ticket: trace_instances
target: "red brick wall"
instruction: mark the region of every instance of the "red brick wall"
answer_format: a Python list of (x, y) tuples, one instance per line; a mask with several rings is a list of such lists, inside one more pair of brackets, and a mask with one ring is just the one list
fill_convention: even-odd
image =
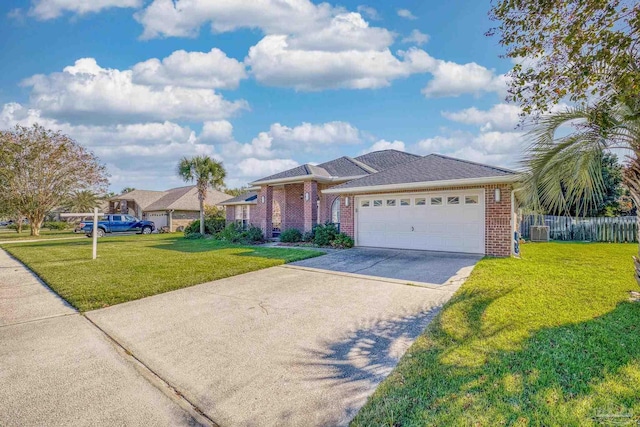
[[(512, 186), (502, 184), (485, 186), (485, 252), (489, 255), (505, 257), (511, 255), (513, 238), (512, 215), (511, 196)], [(500, 202), (495, 202), (495, 189), (499, 188), (501, 193)]]
[(298, 184), (290, 184), (284, 186), (284, 202), (281, 206), (282, 212), (282, 230), (294, 228), (302, 231), (304, 228), (304, 200), (303, 196), (304, 190), (304, 186), (303, 182)]
[(311, 231), (314, 225), (317, 224), (318, 214), (318, 186), (316, 181), (306, 181), (304, 184), (304, 193), (305, 195), (303, 201), (303, 215), (304, 231)]
[[(411, 193), (485, 188), (485, 254), (493, 256), (503, 257), (507, 257), (511, 255), (512, 243), (513, 238), (512, 234), (511, 215), (511, 185), (505, 184), (498, 185), (489, 185), (478, 187), (454, 187), (410, 190), (393, 192), (394, 194), (403, 193)], [(355, 238), (355, 231), (354, 224), (355, 220), (354, 209), (354, 196), (369, 194), (376, 194), (376, 192), (353, 195), (349, 195), (350, 201), (350, 207), (345, 206), (346, 195), (341, 195), (341, 231)], [(494, 195), (496, 187), (501, 189), (501, 201), (496, 204)], [(390, 194), (390, 192), (377, 192), (380, 194)]]
[[(272, 237), (272, 231), (273, 227), (271, 214), (273, 206), (273, 187), (263, 186), (259, 192), (255, 212), (255, 216), (251, 221), (263, 230), (264, 234), (267, 239)], [(269, 215), (265, 214), (269, 211)]]
[[(354, 238), (354, 202), (353, 204), (354, 198), (352, 194), (347, 196), (341, 196), (340, 201), (340, 231)], [(348, 199), (349, 203), (349, 206), (346, 205)]]
[(235, 210), (236, 206), (234, 205), (230, 205), (232, 206), (225, 206), (225, 210), (226, 224), (229, 224), (235, 221)]

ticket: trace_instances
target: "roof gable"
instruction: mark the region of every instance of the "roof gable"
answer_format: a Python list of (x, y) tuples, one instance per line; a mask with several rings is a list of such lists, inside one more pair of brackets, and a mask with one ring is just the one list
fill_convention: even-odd
[(275, 174), (262, 178), (253, 182), (253, 184), (258, 184), (267, 181), (285, 180), (293, 178), (298, 178), (303, 179), (314, 176), (328, 178), (349, 178), (367, 175), (399, 165), (420, 158), (420, 156), (395, 150), (383, 150), (370, 153), (353, 158), (347, 156), (343, 156), (317, 165), (306, 164)]
[(413, 183), (473, 179), (507, 177), (513, 177), (517, 175), (515, 171), (454, 158), (436, 154), (432, 154), (424, 157), (419, 157), (411, 161), (362, 178), (356, 179), (332, 188), (331, 190)]
[(387, 150), (375, 151), (357, 157), (354, 159), (373, 168), (378, 172), (421, 158), (421, 156), (414, 154), (396, 150), (390, 149)]

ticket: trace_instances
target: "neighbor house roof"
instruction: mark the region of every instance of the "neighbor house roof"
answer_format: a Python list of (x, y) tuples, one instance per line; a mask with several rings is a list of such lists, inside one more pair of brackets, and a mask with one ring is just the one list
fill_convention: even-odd
[[(179, 187), (163, 191), (135, 190), (112, 198), (109, 200), (133, 200), (140, 206), (143, 211), (182, 210), (199, 211), (199, 203), (196, 185), (190, 186)], [(209, 187), (204, 205), (212, 206), (218, 205), (223, 201), (228, 199), (230, 195)]]
[(316, 165), (306, 164), (272, 175), (265, 177), (253, 182), (252, 185), (268, 184), (308, 179), (314, 179), (320, 182), (338, 182), (365, 176), (415, 159), (421, 157), (416, 155), (393, 150), (384, 150), (370, 153), (353, 158), (345, 156), (323, 163)]
[(325, 193), (353, 193), (361, 191), (389, 190), (405, 188), (417, 188), (471, 183), (512, 182), (518, 178), (518, 172), (506, 169), (453, 158), (437, 154), (433, 154), (423, 157), (418, 157), (412, 161), (404, 163), (386, 170), (344, 183), (323, 191)]
[(258, 191), (248, 191), (230, 199), (224, 201), (219, 205), (236, 205), (253, 204), (257, 204)]

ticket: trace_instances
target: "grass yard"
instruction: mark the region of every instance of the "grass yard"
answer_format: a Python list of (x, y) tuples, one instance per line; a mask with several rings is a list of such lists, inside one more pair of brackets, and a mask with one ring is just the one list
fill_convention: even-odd
[(639, 290), (633, 276), (632, 256), (638, 251), (635, 244), (600, 244), (550, 243), (522, 245), (523, 259), (485, 259), (480, 262), (469, 279), (406, 354), (394, 372), (381, 385), (353, 422), (352, 426), (493, 426), (497, 425), (542, 426), (640, 425), (640, 303), (629, 302), (629, 290)]
[(144, 235), (101, 238), (98, 244), (98, 259), (94, 261), (91, 257), (92, 250), (91, 239), (26, 243), (22, 244), (8, 244), (1, 246), (33, 270), (54, 290), (75, 307), (82, 311), (100, 308), (210, 281), (312, 257), (322, 255), (322, 252), (308, 250), (231, 245), (208, 239), (188, 240), (179, 235), (172, 234)]
[(0, 232), (0, 242), (5, 241), (34, 240), (47, 239), (53, 238), (76, 237), (81, 237), (85, 234), (75, 233), (71, 230), (40, 230), (40, 236), (31, 236), (29, 230), (25, 230), (21, 233), (18, 233), (14, 230), (1, 229)]

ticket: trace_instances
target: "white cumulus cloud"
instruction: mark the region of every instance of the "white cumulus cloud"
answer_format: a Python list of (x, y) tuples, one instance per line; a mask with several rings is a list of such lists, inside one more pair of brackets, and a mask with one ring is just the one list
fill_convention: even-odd
[(422, 93), (427, 97), (457, 96), (468, 93), (476, 95), (487, 92), (495, 92), (502, 96), (506, 96), (507, 84), (507, 77), (504, 75), (497, 75), (494, 71), (473, 62), (465, 64), (460, 64), (453, 62), (441, 60), (436, 60), (435, 65), (429, 72), (433, 75), (433, 79), (429, 81), (426, 87), (422, 89)]
[(510, 131), (514, 130), (520, 121), (521, 108), (516, 105), (501, 103), (495, 105), (488, 110), (480, 110), (474, 107), (462, 110), (451, 112), (442, 112), (443, 116), (448, 119), (460, 123), (480, 126), (482, 131)]
[(167, 57), (161, 60), (154, 58), (137, 64), (132, 67), (132, 77), (133, 83), (146, 85), (159, 86), (171, 85), (196, 88), (227, 89), (234, 89), (238, 87), (240, 81), (246, 77), (245, 66), (237, 60), (229, 57), (220, 49), (214, 48), (207, 52), (189, 52), (182, 50), (175, 51)]
[(227, 101), (222, 96), (210, 89), (200, 89), (175, 86), (154, 87), (133, 83), (133, 71), (101, 68), (93, 58), (84, 58), (76, 61), (74, 65), (66, 67), (60, 72), (47, 75), (36, 75), (23, 81), (23, 85), (31, 88), (30, 98), (32, 106), (43, 111), (46, 115), (56, 118), (74, 121), (99, 123), (120, 121), (137, 122), (153, 120), (206, 120), (226, 118), (247, 107), (246, 101)]
[(404, 43), (413, 43), (420, 46), (428, 42), (430, 38), (428, 34), (423, 33), (420, 31), (416, 29), (414, 29), (410, 34), (402, 39), (403, 44)]
[(37, 19), (42, 20), (48, 20), (57, 18), (66, 13), (70, 13), (80, 15), (91, 13), (96, 13), (111, 8), (140, 8), (143, 4), (143, 0), (33, 0), (31, 8), (29, 10), (29, 15), (33, 16)]
[(225, 32), (243, 28), (257, 28), (268, 34), (282, 34), (292, 32), (304, 32), (322, 27), (337, 11), (327, 3), (316, 5), (308, 0), (258, 0), (248, 1), (226, 0), (153, 0), (142, 10), (136, 14), (136, 19), (144, 26), (143, 38), (168, 37), (194, 37), (205, 23), (209, 23), (213, 32)]
[(397, 11), (397, 15), (400, 17), (410, 20), (416, 20), (417, 18), (410, 10), (406, 9), (398, 9)]
[(292, 159), (267, 159), (248, 158), (239, 162), (238, 168), (243, 177), (249, 178), (259, 179), (259, 178), (275, 174), (285, 170), (293, 168), (299, 165), (298, 162)]

